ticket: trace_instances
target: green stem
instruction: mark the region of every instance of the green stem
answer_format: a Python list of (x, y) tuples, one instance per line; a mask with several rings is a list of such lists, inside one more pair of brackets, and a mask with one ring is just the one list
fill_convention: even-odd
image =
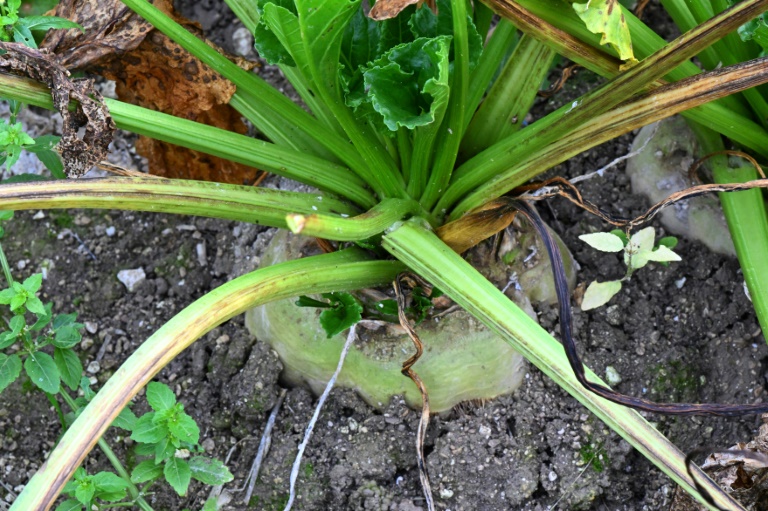
[(352, 218), (345, 218), (334, 215), (322, 215), (318, 214), (306, 215), (293, 214), (287, 217), (288, 228), (294, 233), (340, 241), (359, 241), (368, 239), (381, 233), (397, 222), (418, 214), (425, 212), (418, 202), (412, 200), (394, 199), (386, 199), (367, 212)]
[[(458, 304), (501, 336), (556, 383), (578, 400), (693, 496), (708, 509), (719, 509), (706, 502), (688, 474), (684, 454), (635, 411), (603, 399), (585, 389), (577, 380), (567, 361), (562, 345), (544, 330), (471, 266), (427, 229), (410, 220), (383, 237), (383, 246), (411, 269), (442, 290)], [(723, 509), (736, 510), (741, 508), (696, 466), (690, 466), (698, 482), (717, 506)], [(600, 381), (594, 373), (588, 370), (589, 380)]]
[(0, 264), (2, 268), (3, 273), (9, 288), (13, 285), (14, 281), (11, 272), (10, 267), (5, 254), (2, 248), (2, 246), (0, 243)]
[[(365, 182), (348, 169), (325, 160), (242, 135), (114, 100), (104, 99), (106, 104), (118, 127), (137, 133), (264, 170), (309, 184), (323, 190), (346, 197), (364, 208), (372, 207), (376, 202), (370, 191), (365, 189)], [(15, 76), (0, 74), (0, 95), (52, 110), (53, 108), (50, 92), (39, 83)]]
[[(60, 421), (62, 428), (65, 429), (66, 425), (64, 414), (59, 403), (55, 397), (55, 395), (47, 392), (45, 392), (46, 397), (51, 404), (51, 405), (55, 410)], [(63, 395), (65, 392), (59, 392)]]
[(306, 258), (266, 267), (233, 280), (212, 291), (185, 308), (142, 344), (112, 376), (66, 432), (45, 463), (28, 483), (11, 507), (11, 511), (46, 510), (53, 504), (58, 494), (99, 438), (130, 400), (164, 367), (195, 340), (230, 318), (252, 307), (271, 301), (303, 294), (350, 290), (389, 284), (405, 267), (396, 261), (368, 261), (365, 252), (357, 249), (349, 249), (334, 253)]
[(461, 159), (466, 160), (504, 138), (519, 130), (535, 99), (540, 86), (550, 69), (555, 53), (544, 44), (528, 35), (524, 35), (519, 41), (507, 63), (472, 120), (461, 145)]
[[(768, 252), (768, 218), (761, 190), (753, 189), (740, 192), (720, 193), (719, 196), (753, 305), (763, 332), (768, 332), (768, 260), (765, 256)], [(738, 183), (757, 179), (757, 170), (751, 166), (736, 168), (729, 167), (727, 156), (715, 156), (708, 160), (716, 183)], [(700, 125), (689, 123), (702, 146), (703, 153), (708, 154), (724, 150), (724, 145), (720, 135)]]
[(183, 214), (188, 214), (241, 221), (277, 227), (287, 228), (286, 215), (294, 213), (307, 214), (317, 213), (356, 215), (359, 211), (340, 201), (320, 195), (197, 181), (150, 178), (107, 178), (99, 179), (34, 182), (0, 185), (0, 210), (85, 208), (90, 209), (115, 209)]
[(465, 121), (469, 121), (476, 110), (487, 90), (490, 83), (517, 37), (517, 31), (514, 25), (503, 18), (494, 29), (484, 48), (477, 65), (473, 70), (471, 74), (467, 96), (467, 109), (465, 115)]
[[(761, 58), (750, 62), (701, 74), (661, 88), (640, 96), (588, 121), (578, 129), (537, 150), (532, 149), (523, 155), (511, 167), (474, 188), (451, 212), (451, 218), (456, 219), (464, 213), (508, 192), (522, 183), (568, 158), (615, 137), (724, 95), (768, 82), (768, 58)], [(465, 179), (469, 180), (475, 177), (470, 175)]]
[[(602, 76), (610, 78), (619, 73), (620, 61), (595, 48), (599, 46), (599, 37), (589, 33), (568, 4), (560, 0), (489, 0), (525, 32), (530, 33), (543, 40), (558, 53)], [(750, 114), (741, 102), (729, 96), (716, 102), (703, 105), (682, 115), (709, 126), (717, 124), (714, 129), (737, 143), (768, 157), (768, 132), (749, 119)], [(644, 58), (668, 43), (630, 13), (623, 10), (632, 34), (633, 47), (638, 58)], [(686, 61), (665, 76), (668, 81), (675, 81), (698, 74), (701, 70), (690, 61)], [(578, 34), (580, 39), (575, 38), (572, 34)], [(589, 41), (593, 46), (580, 41)], [(524, 10), (518, 3), (525, 5)]]
[[(128, 485), (128, 489), (134, 502), (144, 511), (153, 511), (153, 509), (143, 498), (139, 489), (135, 486), (131, 480), (130, 475), (122, 464), (120, 460), (104, 439), (101, 436), (98, 441), (98, 445), (100, 449), (105, 455), (110, 462), (117, 473)], [(66, 391), (59, 393), (70, 408), (76, 415), (81, 409)]]
[(465, 127), (464, 119), (467, 112), (467, 107), (469, 80), (469, 59), (466, 0), (451, 0), (453, 31), (454, 64), (448, 108), (445, 121), (437, 135), (437, 146), (439, 150), (436, 154), (426, 188), (419, 201), (426, 209), (432, 208), (446, 189), (450, 181)]
[(523, 157), (536, 152), (569, 134), (581, 124), (605, 112), (657, 80), (725, 34), (768, 8), (768, 0), (746, 0), (681, 36), (627, 71), (617, 76), (608, 83), (584, 95), (572, 103), (564, 106), (523, 130), (505, 139), (463, 164), (454, 174), (454, 181), (433, 211), (439, 213), (446, 210), (459, 198), (471, 190), (514, 165)]

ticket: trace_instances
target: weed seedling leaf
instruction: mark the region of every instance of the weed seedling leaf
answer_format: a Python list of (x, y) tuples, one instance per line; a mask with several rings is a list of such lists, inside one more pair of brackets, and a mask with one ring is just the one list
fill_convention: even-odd
[(134, 428), (138, 419), (137, 417), (130, 408), (126, 407), (120, 413), (117, 418), (113, 421), (112, 426), (120, 428), (129, 431), (133, 431)]
[(79, 501), (72, 499), (68, 499), (63, 502), (56, 507), (55, 511), (83, 511), (83, 506)]
[(154, 421), (155, 413), (149, 412), (141, 417), (137, 420), (133, 431), (130, 438), (137, 442), (152, 444), (159, 442), (168, 436), (169, 432), (165, 423), (157, 423)]
[(192, 478), (209, 485), (219, 485), (224, 484), (233, 480), (233, 476), (226, 466), (220, 460), (200, 456), (196, 456), (190, 459), (189, 464)]
[(615, 295), (620, 291), (622, 286), (621, 281), (609, 281), (600, 283), (596, 281), (590, 284), (584, 295), (581, 307), (583, 311), (594, 309), (605, 304)]
[(167, 481), (180, 496), (184, 496), (186, 494), (191, 478), (191, 470), (189, 464), (185, 461), (178, 458), (172, 457), (165, 463), (164, 474)]
[(157, 412), (158, 412), (172, 408), (176, 403), (176, 398), (172, 390), (168, 386), (158, 382), (150, 382), (147, 387), (146, 394), (146, 398), (151, 408)]
[(17, 379), (20, 373), (22, 366), (21, 359), (17, 354), (7, 355), (0, 353), (0, 392), (1, 392)]
[(96, 496), (100, 499), (109, 502), (115, 502), (124, 499), (127, 493), (128, 483), (124, 480), (115, 474), (110, 472), (100, 472), (92, 476), (92, 479), (95, 484), (96, 490)]
[(187, 414), (182, 412), (175, 419), (168, 422), (168, 427), (172, 435), (183, 442), (194, 444), (198, 443), (200, 431), (197, 425), (193, 419)]
[(60, 375), (56, 365), (52, 357), (46, 353), (38, 351), (30, 354), (26, 359), (24, 363), (24, 368), (32, 383), (44, 391), (50, 393), (55, 393), (59, 391), (60, 385)]
[(81, 361), (75, 352), (70, 349), (62, 349), (58, 347), (54, 349), (54, 361), (59, 372), (61, 379), (71, 390), (75, 391), (79, 384), (83, 369)]
[(624, 249), (625, 244), (622, 238), (613, 233), (598, 232), (596, 233), (580, 235), (578, 238), (585, 242), (595, 249), (605, 252), (618, 252)]
[(131, 474), (131, 481), (136, 484), (138, 484), (157, 479), (163, 475), (163, 464), (156, 464), (154, 460), (147, 460), (138, 464), (133, 470)]

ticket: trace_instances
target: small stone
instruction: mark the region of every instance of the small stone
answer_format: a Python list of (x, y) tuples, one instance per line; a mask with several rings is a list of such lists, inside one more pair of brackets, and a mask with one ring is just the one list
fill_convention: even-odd
[(232, 32), (232, 40), (234, 47), (235, 53), (244, 57), (250, 54), (253, 48), (253, 37), (249, 30), (245, 27), (241, 27)]
[(90, 348), (94, 343), (94, 341), (90, 338), (85, 337), (80, 344), (80, 347), (82, 350), (86, 350)]
[(614, 386), (621, 383), (622, 379), (616, 369), (612, 366), (607, 366), (605, 371), (606, 375), (606, 380), (610, 386)]
[(445, 488), (441, 488), (439, 492), (440, 498), (443, 499), (449, 499), (453, 497), (454, 493), (452, 490)]
[(95, 374), (99, 372), (101, 368), (99, 362), (95, 361), (91, 361), (88, 365), (85, 371), (91, 374)]
[(122, 283), (123, 283), (129, 292), (134, 292), (138, 284), (146, 279), (146, 275), (142, 267), (135, 269), (131, 269), (121, 270), (117, 275), (117, 279)]
[(555, 472), (551, 470), (548, 475), (548, 478), (550, 482), (555, 482), (553, 481), (557, 480), (558, 476)]
[(19, 270), (23, 270), (26, 266), (26, 261), (24, 260), (19, 260), (16, 265)]
[(202, 266), (207, 266), (207, 248), (205, 242), (201, 242), (196, 245), (196, 253), (199, 265)]
[(486, 425), (481, 425), (478, 430), (479, 434), (487, 438), (490, 436), (491, 432), (492, 432), (490, 427)]
[(75, 225), (79, 226), (83, 226), (87, 225), (91, 223), (91, 218), (87, 216), (80, 214), (82, 215), (77, 215), (74, 220)]
[(215, 340), (216, 345), (222, 345), (228, 343), (230, 340), (230, 336), (226, 334), (223, 334)]
[(95, 334), (98, 330), (98, 325), (96, 322), (90, 321), (84, 321), (84, 326), (87, 332), (91, 334)]
[(215, 443), (213, 439), (209, 438), (207, 438), (202, 441), (201, 445), (206, 452), (210, 452), (214, 451), (215, 447)]
[(45, 217), (45, 213), (42, 211), (38, 211), (32, 218), (32, 219), (37, 220), (44, 219)]
[(112, 237), (114, 236), (116, 232), (116, 228), (114, 226), (110, 226), (105, 229), (105, 233), (108, 237)]

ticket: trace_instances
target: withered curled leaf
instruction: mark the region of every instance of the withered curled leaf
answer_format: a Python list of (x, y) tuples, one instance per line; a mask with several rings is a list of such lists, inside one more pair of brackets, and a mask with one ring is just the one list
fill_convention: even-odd
[[(71, 178), (81, 177), (94, 165), (105, 157), (115, 129), (115, 125), (99, 93), (94, 88), (91, 80), (72, 79), (69, 72), (47, 51), (33, 49), (18, 43), (0, 42), (0, 48), (6, 52), (0, 56), (0, 67), (13, 73), (28, 77), (46, 84), (50, 89), (54, 107), (63, 117), (63, 131), (59, 146), (66, 173)], [(86, 128), (82, 138), (77, 137), (80, 128)], [(75, 101), (75, 110), (69, 111), (70, 101)]]

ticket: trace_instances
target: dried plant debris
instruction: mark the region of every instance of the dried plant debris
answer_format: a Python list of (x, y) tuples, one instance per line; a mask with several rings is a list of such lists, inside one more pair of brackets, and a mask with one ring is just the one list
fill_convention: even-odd
[[(116, 82), (116, 95), (123, 101), (238, 133), (245, 133), (247, 129), (240, 116), (228, 103), (235, 91), (235, 86), (173, 42), (116, 0), (63, 0), (53, 13), (80, 23), (86, 30), (85, 35), (73, 30), (51, 34), (43, 41), (42, 46), (56, 53), (63, 64), (68, 68), (94, 72)], [(138, 152), (148, 158), (151, 173), (165, 177), (210, 180), (239, 184), (249, 184), (255, 181), (259, 173), (257, 169), (141, 136), (137, 146)], [(176, 15), (169, 0), (155, 0), (154, 5), (197, 36), (203, 38), (199, 26)], [(252, 64), (239, 58), (237, 65), (252, 69)]]
[[(701, 468), (731, 496), (738, 501), (749, 511), (768, 511), (768, 414), (763, 414), (763, 422), (756, 437), (748, 443), (739, 443), (728, 450), (714, 452), (707, 457)], [(699, 511), (707, 509), (696, 502), (684, 491), (678, 488), (669, 511)]]
[[(51, 91), (54, 107), (63, 117), (63, 132), (59, 144), (59, 148), (67, 176), (71, 178), (79, 178), (105, 157), (115, 129), (115, 125), (100, 95), (94, 88), (91, 80), (72, 79), (69, 72), (57, 62), (54, 56), (45, 50), (36, 50), (17, 43), (0, 42), (0, 48), (6, 52), (0, 56), (0, 67), (16, 74), (28, 77), (46, 84)], [(82, 128), (86, 128), (82, 138), (78, 137), (78, 131)], [(70, 112), (69, 108), (71, 100), (75, 102), (75, 109)]]
[[(51, 14), (77, 22), (83, 27), (84, 32), (77, 30), (67, 30), (49, 31), (40, 46), (56, 54), (61, 65), (71, 70), (83, 70), (106, 58), (119, 57), (136, 48), (153, 28), (151, 25), (120, 2), (112, 0), (61, 0), (58, 5)], [(156, 0), (154, 5), (166, 13), (170, 8), (170, 3), (165, 0)]]

